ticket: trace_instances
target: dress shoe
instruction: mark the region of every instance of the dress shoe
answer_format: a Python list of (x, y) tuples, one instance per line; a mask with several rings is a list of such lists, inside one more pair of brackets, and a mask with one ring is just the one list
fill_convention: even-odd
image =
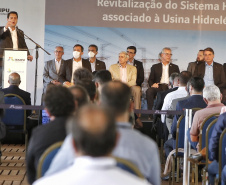
[(202, 157), (201, 153), (196, 153), (198, 154), (191, 155), (187, 158), (188, 160), (189, 161), (193, 163), (197, 163), (201, 161), (202, 159), (203, 161), (203, 155)]

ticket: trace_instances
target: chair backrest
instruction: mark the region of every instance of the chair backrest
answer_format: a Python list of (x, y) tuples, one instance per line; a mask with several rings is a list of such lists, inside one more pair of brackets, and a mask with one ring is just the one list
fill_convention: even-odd
[(58, 142), (54, 144), (47, 148), (40, 158), (38, 163), (37, 172), (37, 177), (36, 177), (37, 179), (42, 177), (47, 171), (52, 161), (52, 160), (57, 153), (61, 146), (63, 142), (64, 141), (59, 141), (61, 142)]
[[(183, 115), (182, 114), (178, 120), (177, 125), (176, 140), (176, 157), (178, 153), (178, 148), (184, 148), (184, 144), (185, 132), (185, 116)], [(200, 108), (192, 108), (192, 110), (193, 112), (201, 109), (202, 108)]]
[[(221, 172), (223, 168), (226, 164), (226, 156), (225, 152), (226, 144), (226, 130), (225, 128), (220, 137), (219, 146), (219, 177), (221, 177)], [(219, 181), (220, 183), (220, 178)]]
[(118, 167), (134, 175), (143, 179), (145, 178), (137, 167), (131, 162), (125, 159), (120, 158), (116, 157), (113, 158), (117, 161), (117, 167)]
[(218, 118), (215, 118), (208, 126), (206, 130), (206, 135), (205, 133), (206, 138), (205, 136), (206, 151), (209, 151), (207, 152), (206, 153), (206, 161), (205, 159), (206, 163), (206, 169), (208, 169), (208, 160), (210, 155), (209, 146), (209, 141), (211, 137), (212, 133), (213, 130), (216, 122), (217, 122)]
[[(26, 128), (26, 110), (14, 109), (6, 109), (5, 112), (5, 114), (2, 120), (6, 125), (10, 126), (23, 125), (25, 130)], [(4, 98), (5, 104), (23, 105), (26, 105), (23, 99), (19, 96), (15, 94), (7, 94), (3, 96), (5, 97)]]
[(200, 151), (204, 148), (206, 147), (206, 132), (207, 128), (210, 124), (211, 122), (217, 118), (218, 118), (219, 114), (220, 113), (214, 113), (216, 114), (212, 114), (206, 118), (205, 118), (200, 127), (199, 142), (199, 151)]

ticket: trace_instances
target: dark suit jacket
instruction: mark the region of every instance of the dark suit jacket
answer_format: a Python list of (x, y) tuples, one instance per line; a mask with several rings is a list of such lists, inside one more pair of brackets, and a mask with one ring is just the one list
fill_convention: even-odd
[(26, 158), (27, 174), (29, 183), (31, 184), (35, 181), (36, 177), (36, 171), (39, 159), (43, 153), (48, 147), (57, 142), (62, 141), (65, 139), (66, 135), (66, 131), (65, 127), (67, 119), (66, 117), (56, 117), (54, 120), (49, 123), (48, 124), (39, 126), (34, 129), (33, 129), (31, 138), (29, 142)]
[[(148, 81), (148, 83), (150, 87), (155, 83), (159, 83), (161, 79), (162, 73), (162, 63), (160, 63), (152, 65), (150, 75)], [(179, 68), (177, 65), (170, 63), (169, 66), (169, 76), (173, 73), (175, 72), (180, 73)]]
[(58, 75), (57, 73), (55, 63), (55, 59), (48, 61), (45, 63), (43, 74), (43, 92), (45, 92), (48, 85), (53, 80), (58, 80), (59, 82), (59, 77), (61, 73), (65, 70), (66, 65), (64, 60), (62, 58), (61, 63), (61, 64)]
[[(210, 154), (209, 159), (212, 160), (217, 160), (218, 162), (219, 158), (218, 160), (219, 154), (218, 156), (219, 146), (219, 142), (221, 133), (223, 132), (226, 127), (226, 113), (222, 113), (224, 114), (220, 115), (215, 125), (210, 138), (209, 147)], [(223, 148), (222, 150), (224, 150)]]
[[(4, 33), (4, 27), (0, 27), (0, 58), (3, 58), (4, 50), (1, 49), (4, 48), (13, 48), (13, 44), (11, 34), (8, 28)], [(24, 34), (23, 31), (20, 30), (20, 31), (17, 30), (18, 47), (20, 49), (28, 49), (24, 38)], [(0, 66), (2, 66), (2, 62), (0, 62)]]
[(137, 75), (136, 84), (137, 86), (141, 86), (144, 80), (144, 72), (143, 63), (139, 61), (134, 59), (134, 65), (137, 69)]
[(169, 89), (165, 91), (161, 91), (157, 93), (157, 96), (154, 108), (156, 110), (161, 110), (164, 100), (165, 96), (169, 93), (174, 91), (178, 89), (178, 87), (174, 87), (174, 88)]
[[(18, 95), (25, 101), (26, 105), (31, 105), (31, 100), (30, 93), (25, 91), (21, 89), (16, 85), (11, 85), (7, 88), (5, 88), (1, 90), (5, 93), (3, 94), (14, 94)], [(31, 110), (27, 110), (26, 113), (27, 111), (27, 115), (28, 117), (31, 113)]]
[[(213, 74), (214, 84), (220, 88), (222, 88), (226, 87), (226, 83), (224, 70), (222, 65), (218, 63), (214, 62), (213, 63)], [(198, 63), (197, 65), (193, 76), (198, 77), (204, 78), (205, 72), (205, 65), (206, 63), (204, 62), (200, 62), (202, 63)]]
[[(190, 96), (189, 98), (178, 102), (176, 106), (176, 110), (181, 110), (195, 108), (205, 108), (207, 106), (203, 99), (203, 96), (199, 95), (192, 95), (194, 96)], [(175, 115), (173, 119), (173, 123), (171, 128), (171, 132), (174, 139), (176, 139), (176, 134), (177, 122), (180, 116), (181, 115)]]
[(97, 59), (96, 58), (95, 71), (104, 70), (106, 70), (106, 67), (105, 62), (101, 61)]
[[(65, 69), (63, 69), (63, 70), (59, 77), (59, 81), (62, 83), (65, 83), (63, 82), (67, 81), (71, 82), (71, 79), (73, 74), (72, 70), (73, 58), (65, 61), (66, 65)], [(82, 59), (82, 66), (87, 69), (92, 73), (91, 66), (90, 62), (88, 62), (90, 61), (86, 59)]]

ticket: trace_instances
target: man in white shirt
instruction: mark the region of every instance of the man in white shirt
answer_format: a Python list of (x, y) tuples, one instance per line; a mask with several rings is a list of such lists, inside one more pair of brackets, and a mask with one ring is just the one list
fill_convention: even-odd
[(92, 72), (91, 68), (91, 64), (90, 63), (87, 59), (83, 59), (82, 57), (84, 49), (82, 45), (78, 44), (76, 44), (73, 48), (73, 58), (68, 60), (66, 60), (66, 66), (65, 70), (62, 71), (62, 74), (60, 74), (60, 81), (63, 82), (64, 85), (69, 87), (73, 85), (73, 74), (75, 70), (82, 67), (87, 69), (91, 72)]
[(51, 176), (40, 179), (34, 183), (34, 185), (51, 184), (58, 185), (56, 184), (74, 185), (78, 184), (79, 185), (83, 184), (88, 185), (94, 184), (103, 185), (109, 184), (111, 185), (115, 184), (120, 185), (128, 184), (133, 185), (148, 185), (149, 183), (145, 180), (137, 177), (131, 174), (116, 167), (116, 162), (110, 155), (113, 149), (116, 144), (118, 135), (116, 131), (116, 126), (114, 117), (112, 113), (103, 108), (98, 107), (94, 105), (88, 105), (81, 108), (78, 112), (77, 116), (72, 118), (69, 123), (72, 129), (73, 140), (73, 144), (77, 157), (74, 161), (74, 164), (68, 168), (62, 171)]
[[(150, 111), (153, 107), (154, 100), (157, 94), (157, 92), (162, 91), (164, 91), (168, 89), (169, 80), (169, 76), (173, 73), (175, 72), (180, 73), (179, 68), (177, 65), (170, 63), (172, 55), (171, 49), (167, 47), (163, 48), (159, 55), (160, 61), (160, 63), (152, 65), (150, 75), (148, 81), (149, 87), (146, 92), (146, 93), (148, 108)], [(148, 118), (153, 119), (153, 117), (151, 114)]]
[[(7, 14), (7, 22), (5, 26), (6, 27), (0, 27), (0, 87), (2, 84), (2, 64), (3, 60), (4, 48), (17, 50), (18, 49), (28, 49), (24, 38), (24, 34), (23, 31), (17, 28), (18, 17), (18, 13), (14, 11), (12, 11)], [(28, 54), (27, 59), (31, 61), (33, 60), (33, 56), (30, 55), (28, 51)]]
[(64, 70), (65, 66), (65, 62), (62, 58), (62, 57), (64, 54), (64, 48), (61, 46), (56, 46), (55, 49), (54, 53), (55, 55), (55, 59), (47, 61), (45, 64), (43, 74), (43, 92), (45, 93), (47, 87), (49, 83), (56, 85), (58, 85), (62, 83), (59, 81), (59, 77), (63, 70)]
[[(181, 98), (188, 96), (187, 89), (186, 91), (186, 86), (191, 77), (191, 73), (188, 71), (182, 71), (179, 76), (179, 88), (177, 90), (167, 94), (164, 100), (164, 102), (161, 110), (172, 110), (171, 105), (173, 100)], [(170, 121), (169, 119), (166, 123), (166, 125), (170, 133), (172, 122), (172, 118)], [(162, 123), (164, 123), (165, 121), (165, 115), (163, 114), (162, 113), (161, 118)]]

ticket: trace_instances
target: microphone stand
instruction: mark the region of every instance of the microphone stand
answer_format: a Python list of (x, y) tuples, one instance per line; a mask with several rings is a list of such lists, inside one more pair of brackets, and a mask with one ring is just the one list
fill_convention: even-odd
[(48, 52), (37, 43), (35, 41), (25, 34), (24, 33), (24, 32), (17, 27), (19, 33), (20, 33), (22, 32), (24, 36), (34, 43), (36, 45), (35, 50), (36, 48), (36, 53), (35, 57), (36, 61), (35, 74), (35, 78), (34, 93), (34, 107), (36, 104), (36, 99), (37, 83), (37, 77), (38, 61), (39, 55), (38, 50), (39, 48), (46, 52), (48, 55), (52, 55)]

